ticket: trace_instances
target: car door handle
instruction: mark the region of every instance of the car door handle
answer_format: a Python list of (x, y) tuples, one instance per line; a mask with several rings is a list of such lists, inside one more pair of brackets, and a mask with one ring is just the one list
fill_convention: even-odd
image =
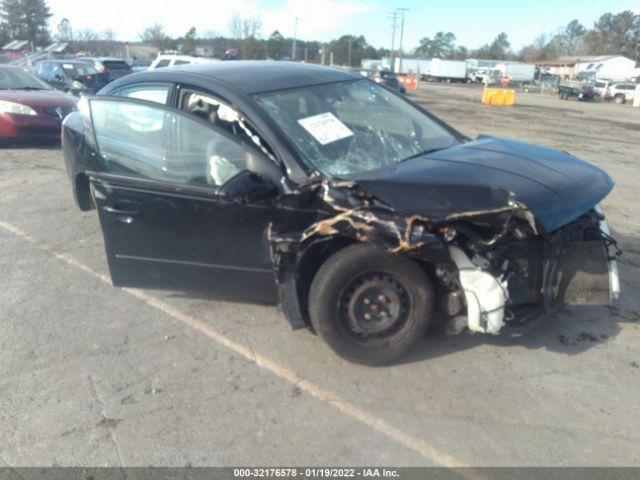
[(115, 208), (108, 206), (104, 206), (103, 210), (111, 214), (117, 215), (134, 216), (140, 216), (140, 211), (124, 210)]

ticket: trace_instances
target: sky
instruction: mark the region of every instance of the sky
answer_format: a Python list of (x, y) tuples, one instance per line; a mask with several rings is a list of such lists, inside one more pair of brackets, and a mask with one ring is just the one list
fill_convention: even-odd
[[(262, 36), (267, 37), (276, 29), (286, 36), (293, 36), (297, 17), (297, 37), (306, 40), (328, 41), (346, 34), (363, 35), (372, 46), (390, 48), (392, 39), (392, 21), (389, 17), (396, 8), (406, 8), (403, 42), (403, 50), (410, 51), (417, 46), (422, 37), (433, 37), (437, 31), (452, 31), (457, 37), (456, 44), (476, 48), (490, 42), (502, 31), (506, 32), (513, 48), (517, 50), (530, 43), (541, 33), (553, 32), (576, 18), (589, 29), (600, 15), (609, 12), (616, 13), (629, 9), (640, 15), (640, 0), (509, 0), (474, 1), (454, 0), (366, 0), (180, 0), (176, 2), (152, 0), (111, 0), (98, 6), (97, 2), (84, 0), (46, 0), (52, 11), (51, 28), (55, 34), (57, 24), (64, 18), (69, 19), (74, 30), (90, 29), (101, 32), (111, 28), (118, 40), (137, 41), (144, 28), (156, 22), (161, 23), (170, 36), (181, 36), (194, 26), (199, 34), (210, 31), (225, 37), (229, 35), (229, 20), (235, 12), (244, 17), (260, 17), (263, 25)], [(395, 39), (395, 47), (399, 47), (399, 27)]]

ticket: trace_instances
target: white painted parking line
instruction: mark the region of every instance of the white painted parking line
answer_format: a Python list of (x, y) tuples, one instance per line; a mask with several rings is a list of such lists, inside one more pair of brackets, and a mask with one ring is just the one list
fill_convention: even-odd
[[(421, 439), (406, 433), (395, 427), (385, 420), (364, 410), (333, 392), (303, 377), (286, 367), (224, 335), (208, 324), (183, 312), (159, 298), (137, 289), (123, 288), (121, 290), (142, 301), (149, 306), (159, 310), (176, 320), (196, 330), (219, 344), (242, 356), (280, 378), (292, 383), (303, 391), (395, 441), (412, 450), (439, 466), (458, 467), (466, 466), (464, 463), (451, 455), (431, 446)], [(72, 266), (111, 286), (110, 277), (93, 270), (69, 254), (56, 252), (45, 244), (37, 240), (18, 227), (0, 220), (0, 227), (14, 234)], [(461, 470), (459, 475), (470, 478), (479, 478), (477, 472)]]

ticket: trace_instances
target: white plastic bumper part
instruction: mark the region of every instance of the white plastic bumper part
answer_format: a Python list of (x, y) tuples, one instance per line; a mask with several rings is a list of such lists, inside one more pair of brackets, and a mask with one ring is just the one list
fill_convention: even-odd
[(500, 282), (497, 278), (474, 265), (464, 251), (459, 248), (449, 245), (449, 251), (452, 259), (458, 268), (460, 281), (467, 305), (468, 327), (471, 331), (485, 333), (498, 334), (504, 323), (504, 309), (507, 298), (506, 282)]

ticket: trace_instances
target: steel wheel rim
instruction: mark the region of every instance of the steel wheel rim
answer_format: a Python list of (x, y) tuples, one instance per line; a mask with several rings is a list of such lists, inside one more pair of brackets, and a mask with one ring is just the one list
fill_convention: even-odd
[(342, 291), (339, 298), (340, 328), (350, 336), (359, 340), (384, 339), (391, 337), (399, 332), (406, 324), (409, 316), (410, 306), (410, 297), (403, 285), (391, 274), (383, 272), (367, 272), (352, 279)]

